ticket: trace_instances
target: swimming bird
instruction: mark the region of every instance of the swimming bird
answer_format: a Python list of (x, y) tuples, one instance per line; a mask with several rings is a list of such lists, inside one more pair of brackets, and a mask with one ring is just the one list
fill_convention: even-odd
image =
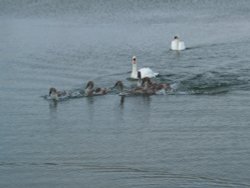
[(93, 81), (89, 81), (86, 86), (84, 91), (84, 95), (87, 96), (92, 96), (94, 91), (94, 82)]
[(138, 72), (140, 72), (141, 76), (141, 78), (147, 77), (152, 78), (157, 76), (158, 75), (160, 74), (158, 73), (152, 72), (154, 71), (149, 68), (148, 67), (139, 69), (138, 71), (137, 68), (137, 60), (136, 56), (133, 56), (132, 59), (132, 63), (131, 61), (132, 66), (132, 70), (130, 78), (134, 79), (138, 79)]
[(152, 82), (150, 78), (146, 77), (142, 79), (142, 86), (146, 92), (148, 92), (150, 94), (159, 94), (163, 92), (164, 93), (166, 92), (164, 91), (171, 89), (170, 85), (167, 83), (158, 83)]
[(151, 95), (155, 94), (155, 89), (151, 80), (149, 77), (146, 77), (142, 79), (141, 87), (138, 87), (134, 89), (138, 92), (142, 92), (142, 94), (146, 94)]
[(112, 89), (116, 89), (119, 93), (120, 96), (127, 96), (132, 94), (134, 93), (130, 90), (132, 89), (124, 89), (124, 85), (122, 81), (117, 81), (113, 87)]
[(177, 35), (176, 37), (175, 35), (174, 40), (171, 41), (171, 50), (182, 51), (180, 50), (185, 50), (186, 48), (184, 42), (180, 40), (180, 39)]
[(124, 86), (122, 81), (117, 81), (114, 86), (113, 88), (116, 88), (119, 92), (123, 92), (124, 90)]
[(49, 91), (49, 95), (52, 100), (59, 100), (60, 97), (64, 97), (67, 96), (67, 92), (65, 91), (58, 91), (56, 88), (52, 87), (51, 87)]
[(108, 93), (108, 89), (106, 88), (101, 88), (99, 87), (94, 90), (94, 95), (104, 95)]
[(154, 90), (148, 86), (150, 85), (150, 84), (148, 80), (146, 79), (149, 77), (145, 77), (147, 78), (142, 79), (143, 84), (142, 86), (138, 86), (134, 88), (124, 90), (124, 86), (122, 81), (117, 81), (113, 88), (116, 88), (120, 93), (118, 94), (122, 96), (137, 95), (150, 95), (154, 94)]
[(97, 87), (99, 88), (94, 88), (94, 83), (93, 81), (89, 81), (86, 86), (84, 91), (84, 95), (86, 96), (90, 96), (103, 95), (107, 94), (108, 90), (107, 88), (103, 88)]

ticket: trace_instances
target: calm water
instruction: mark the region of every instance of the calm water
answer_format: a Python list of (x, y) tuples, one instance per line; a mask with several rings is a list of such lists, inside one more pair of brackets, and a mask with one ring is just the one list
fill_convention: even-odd
[[(250, 187), (250, 72), (250, 2), (246, 0), (179, 0), (153, 1), (111, 0), (106, 2), (97, 0), (71, 1), (58, 0), (18, 1), (0, 0), (0, 124), (0, 187), (10, 188), (43, 187), (62, 187), (115, 188), (119, 187), (166, 188)], [(137, 55), (139, 67), (148, 66), (160, 74), (156, 81), (170, 83), (175, 90), (165, 95), (126, 97), (124, 103), (120, 103), (120, 97), (114, 93), (99, 97), (89, 97), (71, 98), (57, 103), (44, 99), (50, 87), (55, 87), (61, 90), (80, 90), (85, 87), (87, 81), (92, 80), (100, 87), (112, 87), (117, 80), (122, 80), (128, 88), (135, 83), (127, 79), (131, 70), (130, 60), (133, 55)], [(179, 53), (169, 51), (170, 41), (176, 33), (184, 40), (188, 49)]]

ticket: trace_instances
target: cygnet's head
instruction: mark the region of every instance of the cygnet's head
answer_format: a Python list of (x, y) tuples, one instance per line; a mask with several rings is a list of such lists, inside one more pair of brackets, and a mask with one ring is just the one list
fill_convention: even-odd
[(146, 77), (142, 79), (142, 86), (146, 88), (147, 88), (152, 85), (152, 83), (149, 77)]
[(52, 88), (50, 88), (49, 92), (49, 96), (58, 92), (57, 91), (53, 86)]
[(94, 82), (93, 81), (89, 81), (86, 86), (85, 89), (89, 88), (87, 89), (93, 89), (94, 87)]

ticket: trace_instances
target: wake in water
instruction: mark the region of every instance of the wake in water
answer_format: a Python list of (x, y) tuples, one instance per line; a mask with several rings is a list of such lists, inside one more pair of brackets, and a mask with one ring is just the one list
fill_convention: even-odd
[[(70, 90), (55, 91), (43, 96), (44, 99), (49, 100), (54, 100), (61, 101), (78, 98), (97, 96), (108, 94), (117, 94), (121, 96), (127, 96), (150, 95), (211, 95), (224, 94), (238, 88), (244, 89), (248, 89), (248, 80), (235, 74), (226, 73), (222, 73), (214, 71), (212, 71), (190, 76), (178, 81), (171, 80), (170, 78), (165, 76), (161, 76), (157, 78), (152, 81), (144, 83), (148, 86), (138, 86), (137, 82), (129, 80), (131, 86), (124, 86), (120, 80), (114, 85), (108, 88), (92, 88), (94, 87), (89, 88), (87, 83), (86, 88), (78, 88)], [(174, 77), (177, 75), (172, 75), (169, 77)], [(165, 84), (170, 83), (172, 84)]]
[(84, 90), (80, 89), (74, 89), (72, 90), (68, 90), (56, 91), (62, 93), (61, 96), (58, 92), (58, 94), (53, 94), (52, 96), (50, 91), (49, 90), (49, 94), (41, 96), (45, 99), (49, 101), (53, 100), (56, 101), (64, 101), (69, 99), (78, 98), (84, 97)]
[(179, 81), (172, 84), (171, 86), (173, 90), (172, 94), (203, 95), (202, 94), (206, 95), (210, 95), (223, 94), (239, 88), (247, 88), (248, 86), (248, 80), (245, 78), (243, 78), (236, 74), (230, 73), (224, 73), (213, 71), (209, 71), (207, 72), (191, 76), (192, 77), (188, 76), (187, 77)]
[(51, 88), (49, 89), (49, 93), (48, 95), (44, 95), (43, 98), (47, 100), (62, 101), (75, 98), (88, 97), (99, 96), (109, 94), (120, 94), (118, 95), (123, 96), (154, 95), (165, 95), (167, 91), (168, 92), (172, 91), (171, 87), (168, 83), (164, 82), (165, 83), (161, 82), (162, 83), (152, 81), (150, 78), (146, 77), (137, 81), (137, 85), (132, 85), (129, 87), (124, 88), (122, 81), (117, 81), (114, 85), (114, 86), (108, 88), (94, 87), (94, 83), (93, 81), (89, 81), (86, 86), (85, 89), (80, 88), (82, 89), (64, 90), (60, 91), (55, 88)]

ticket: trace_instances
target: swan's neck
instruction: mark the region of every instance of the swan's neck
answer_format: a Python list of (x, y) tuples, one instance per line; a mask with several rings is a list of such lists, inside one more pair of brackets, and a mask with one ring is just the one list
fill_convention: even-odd
[(132, 67), (131, 78), (137, 79), (137, 73), (138, 75), (137, 70), (137, 64), (133, 62), (132, 63)]
[(175, 39), (176, 44), (178, 49), (179, 49), (179, 45), (180, 41), (179, 39)]

